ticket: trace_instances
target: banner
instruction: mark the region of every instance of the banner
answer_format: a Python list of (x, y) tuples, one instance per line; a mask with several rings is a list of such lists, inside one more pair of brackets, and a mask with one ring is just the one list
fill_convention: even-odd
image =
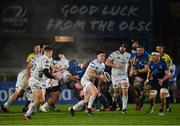
[[(1, 105), (7, 101), (10, 95), (14, 92), (15, 88), (16, 81), (10, 81), (8, 82), (0, 82), (0, 103)], [(64, 104), (73, 104), (77, 102), (77, 99), (74, 97), (73, 93), (74, 92), (66, 88), (65, 84), (62, 88), (61, 95), (61, 97), (57, 103)], [(24, 97), (20, 98), (15, 102), (12, 104), (24, 104), (26, 100), (26, 99), (27, 98)]]
[(118, 37), (123, 37), (121, 38), (130, 37), (150, 37), (152, 33), (152, 9), (151, 0), (37, 0), (33, 0), (29, 1), (27, 0), (23, 0), (16, 2), (10, 0), (1, 4), (2, 8), (1, 13), (1, 20), (0, 24), (1, 28), (1, 35), (71, 35), (81, 37), (85, 36)]

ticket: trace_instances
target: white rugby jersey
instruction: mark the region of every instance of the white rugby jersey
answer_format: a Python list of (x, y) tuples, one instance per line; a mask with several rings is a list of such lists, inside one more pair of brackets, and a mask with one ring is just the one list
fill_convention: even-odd
[(90, 81), (92, 82), (96, 79), (91, 77), (90, 78), (87, 74), (87, 72), (89, 69), (93, 69), (96, 74), (98, 75), (103, 72), (104, 72), (105, 66), (105, 64), (104, 63), (100, 63), (96, 58), (95, 60), (91, 61), (87, 68), (85, 74), (84, 72), (83, 78), (85, 78)]
[(35, 56), (30, 62), (31, 66), (32, 64), (32, 69), (31, 67), (30, 73), (32, 73), (32, 72), (35, 68), (38, 61), (39, 63), (40, 58), (42, 55), (43, 54), (39, 54)]
[(48, 78), (44, 76), (46, 75), (43, 74), (43, 69), (47, 68), (48, 70), (50, 68), (51, 62), (52, 62), (50, 58), (49, 59), (46, 55), (42, 55), (42, 57), (41, 55), (36, 63), (35, 61), (35, 66), (33, 72), (32, 70), (31, 76), (32, 76), (37, 79), (41, 80), (45, 80)]
[(69, 67), (69, 61), (67, 59), (64, 59), (56, 61), (56, 65), (57, 67), (61, 66), (65, 66), (65, 69), (68, 69)]
[(129, 53), (125, 52), (122, 54), (118, 51), (114, 51), (116, 52), (111, 53), (109, 57), (107, 58), (113, 62), (113, 64), (124, 64), (122, 68), (116, 68), (112, 67), (111, 71), (111, 75), (114, 76), (127, 75), (128, 71), (128, 65), (131, 55)]

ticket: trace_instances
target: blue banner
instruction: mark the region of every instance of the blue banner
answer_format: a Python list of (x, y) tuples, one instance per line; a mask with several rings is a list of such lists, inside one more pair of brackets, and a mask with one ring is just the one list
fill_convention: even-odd
[[(16, 82), (17, 81), (10, 81), (8, 82), (0, 82), (0, 105), (1, 105), (8, 100), (9, 96), (12, 94), (15, 89), (14, 90)], [(74, 96), (73, 93), (74, 92), (66, 88), (66, 86), (63, 86), (62, 88), (61, 97), (58, 102), (58, 103), (63, 104), (73, 104), (77, 102), (77, 100)], [(24, 97), (20, 98), (15, 102), (12, 104), (24, 104), (26, 100), (26, 99), (27, 98)]]

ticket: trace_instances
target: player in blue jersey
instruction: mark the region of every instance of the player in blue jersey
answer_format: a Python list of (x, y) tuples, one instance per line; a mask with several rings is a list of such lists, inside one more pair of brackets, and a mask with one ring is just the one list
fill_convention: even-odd
[(164, 105), (166, 101), (166, 97), (169, 95), (168, 86), (168, 80), (170, 76), (170, 72), (166, 62), (160, 58), (160, 53), (158, 52), (153, 52), (151, 53), (152, 57), (152, 61), (149, 64), (149, 68), (148, 70), (146, 82), (145, 84), (149, 83), (151, 87), (149, 97), (150, 103), (150, 107), (148, 111), (148, 112), (152, 113), (155, 103), (156, 96), (159, 95), (160, 97), (160, 106), (159, 115), (164, 115), (163, 108), (164, 110)]
[(144, 83), (146, 79), (149, 65), (148, 64), (149, 54), (145, 51), (143, 45), (142, 47), (141, 45), (136, 48), (136, 52), (134, 56), (131, 60), (132, 65), (131, 66), (130, 75), (132, 82), (133, 85), (135, 90), (135, 98), (136, 106), (136, 110), (141, 110), (143, 106), (143, 103), (146, 97), (146, 91), (144, 87)]

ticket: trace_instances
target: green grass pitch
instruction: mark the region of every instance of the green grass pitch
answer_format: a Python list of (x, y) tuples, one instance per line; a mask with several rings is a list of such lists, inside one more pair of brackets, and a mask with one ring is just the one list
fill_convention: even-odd
[(88, 116), (83, 113), (85, 112), (79, 111), (75, 112), (75, 117), (71, 117), (68, 112), (68, 107), (71, 105), (61, 105), (57, 106), (62, 110), (59, 112), (50, 112), (44, 113), (38, 112), (33, 115), (31, 120), (22, 120), (23, 113), (21, 111), (22, 106), (17, 105), (11, 106), (9, 107), (10, 113), (0, 113), (0, 125), (180, 125), (180, 104), (173, 104), (171, 105), (172, 109), (173, 112), (169, 113), (165, 113), (165, 115), (163, 116), (159, 116), (158, 113), (159, 108), (159, 104), (156, 104), (155, 108), (155, 112), (151, 114), (150, 113), (146, 113), (147, 107), (148, 109), (148, 104), (145, 104), (144, 109), (141, 111), (137, 111), (134, 109), (135, 105), (133, 104), (129, 104), (128, 107), (128, 112), (127, 114), (123, 114), (119, 111), (111, 112), (102, 112), (104, 111), (98, 112), (93, 112), (93, 116)]

